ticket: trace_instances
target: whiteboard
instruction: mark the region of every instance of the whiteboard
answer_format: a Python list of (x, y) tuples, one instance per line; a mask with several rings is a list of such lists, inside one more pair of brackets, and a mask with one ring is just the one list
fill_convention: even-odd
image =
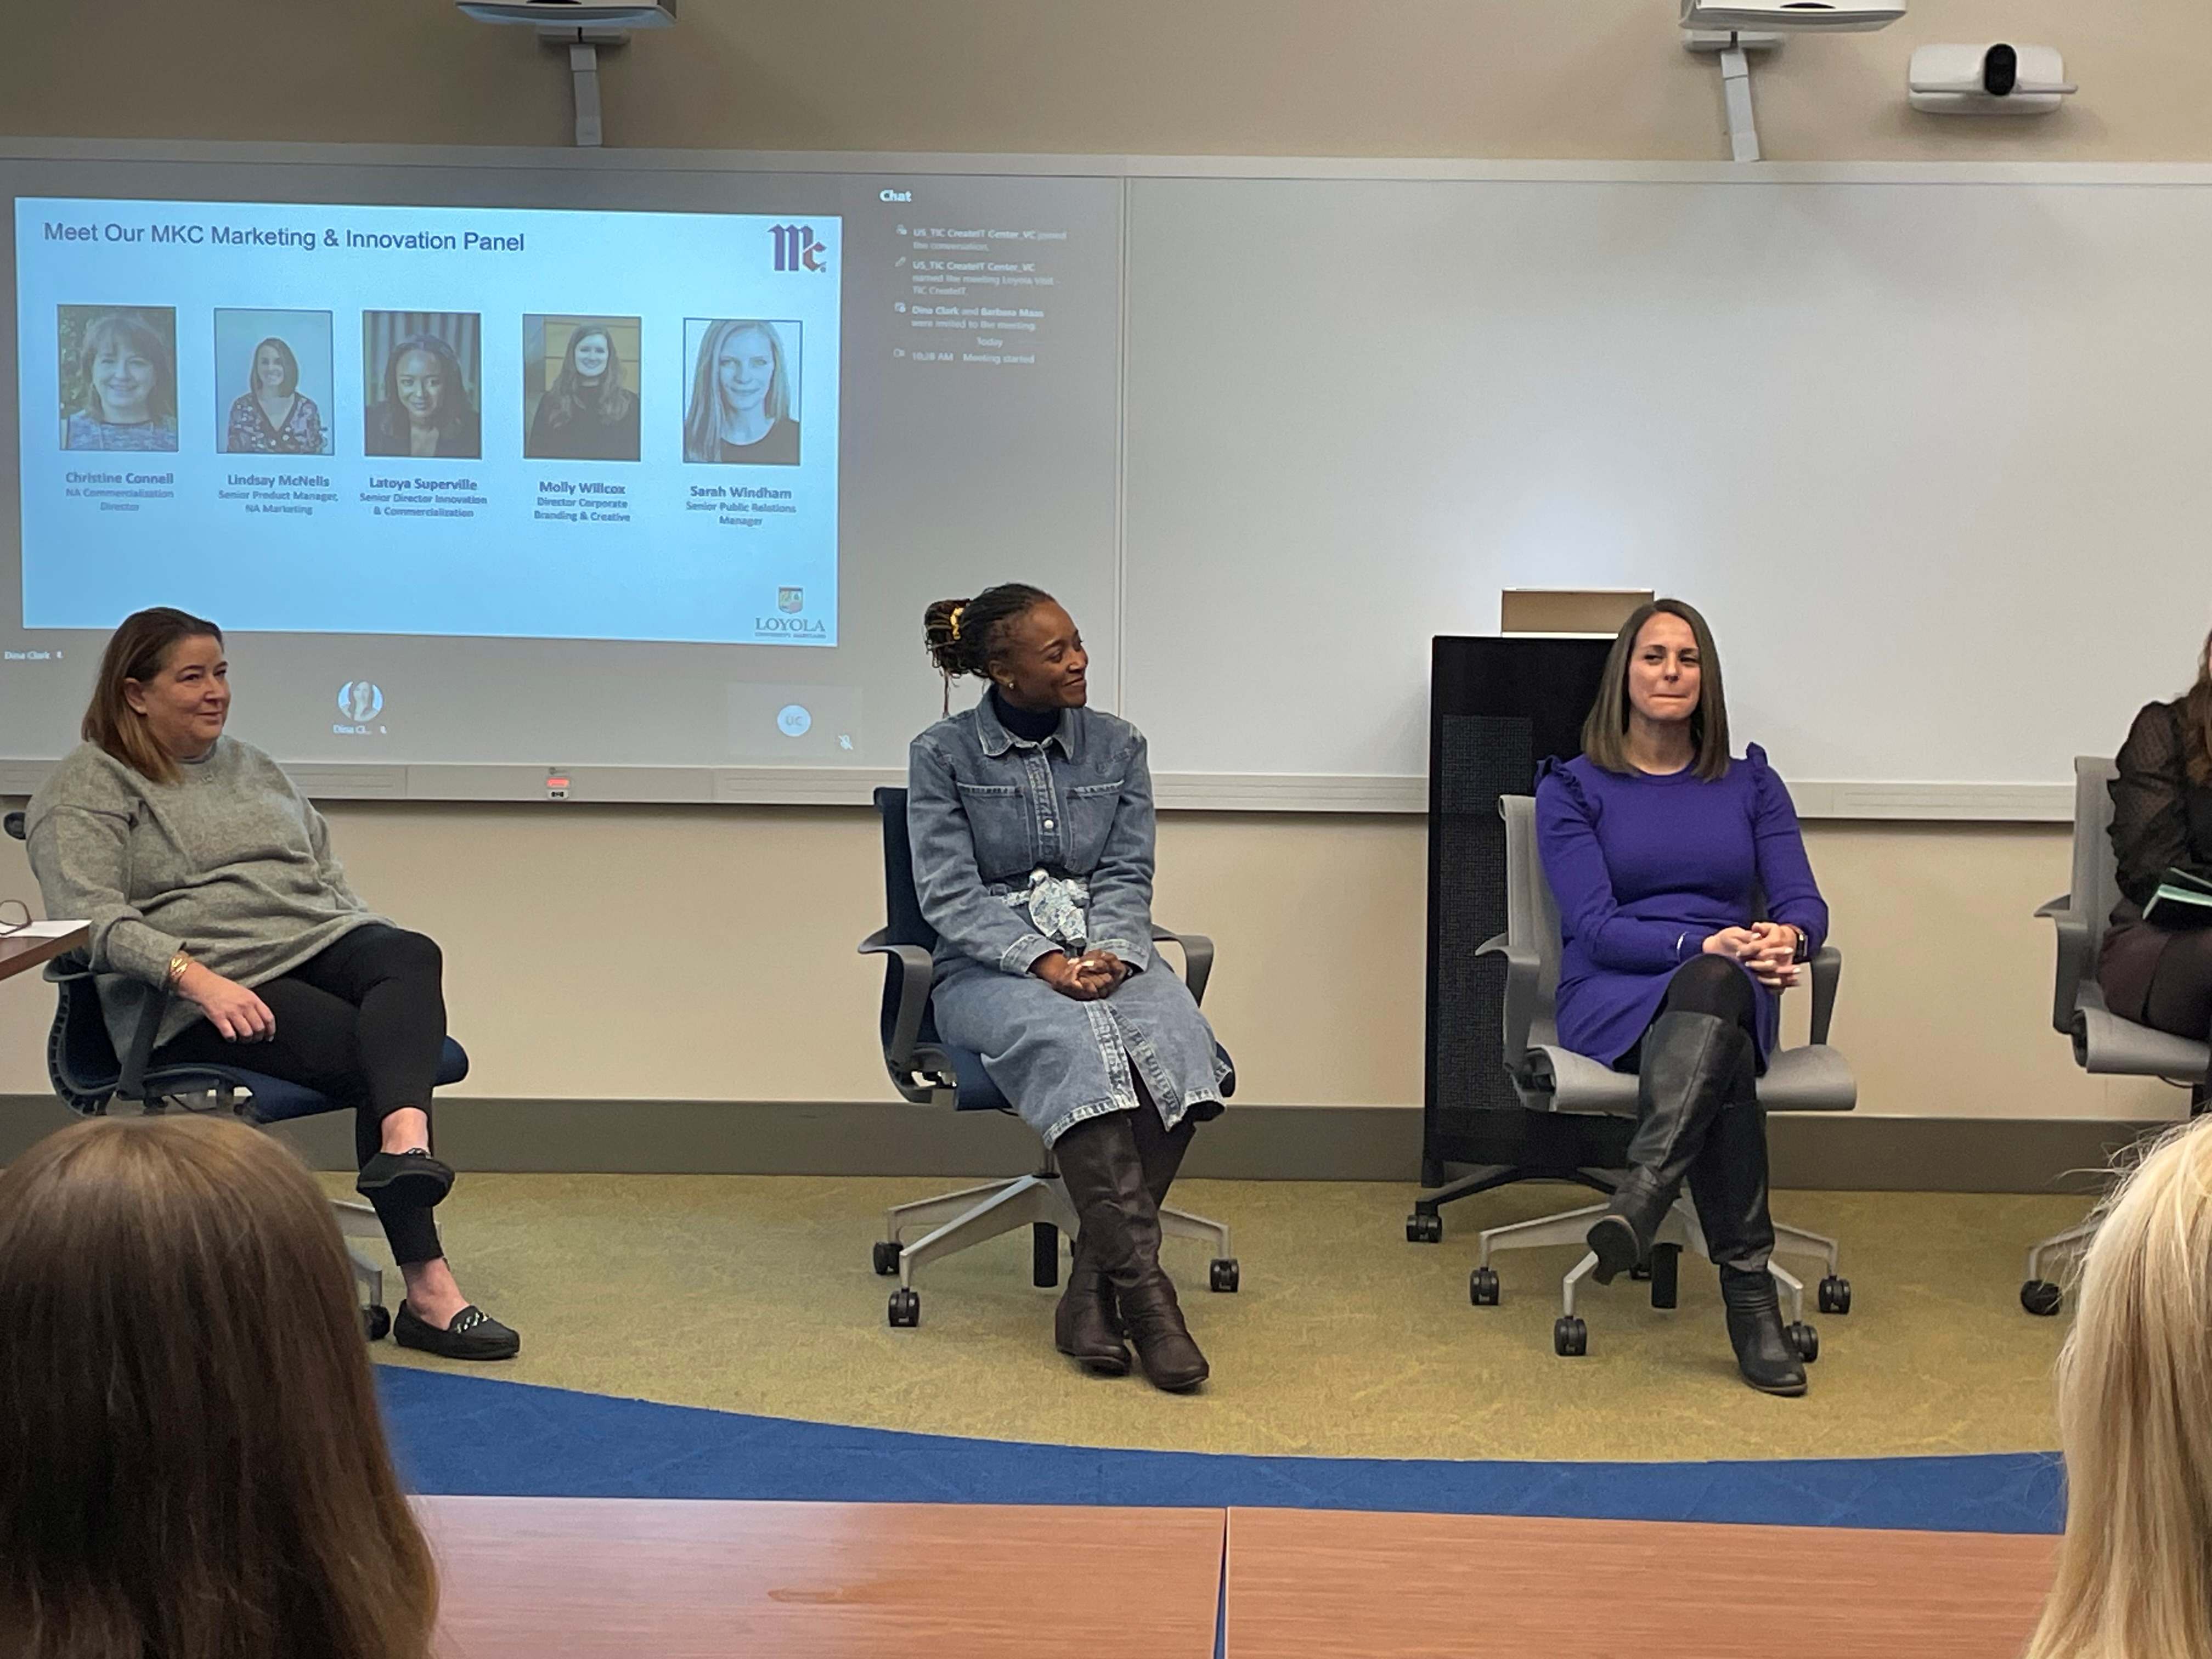
[(2211, 618), (2212, 190), (2201, 182), (2051, 180), (2063, 168), (1823, 180), (1648, 168), (1607, 179), (1137, 178), (1129, 184), (1124, 546), (1126, 703), (1166, 773), (1272, 775), (1276, 788), (1415, 777), (1425, 769), (1429, 636), (1495, 631), (1501, 587), (1650, 586), (1698, 603), (1717, 629), (1734, 727), (1828, 808), (2063, 817), (2073, 754), (2113, 751), (2139, 704), (2184, 688)]

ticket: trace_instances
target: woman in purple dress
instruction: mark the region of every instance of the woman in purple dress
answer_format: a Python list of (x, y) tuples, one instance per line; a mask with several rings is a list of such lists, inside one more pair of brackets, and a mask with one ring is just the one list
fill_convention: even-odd
[(1658, 1228), (1686, 1179), (1720, 1279), (1730, 1340), (1746, 1381), (1769, 1394), (1802, 1395), (1806, 1372), (1784, 1334), (1768, 1264), (1775, 1238), (1768, 1205), (1766, 1128), (1753, 1087), (1778, 1036), (1779, 997), (1824, 939), (1828, 923), (1787, 790), (1755, 744), (1732, 760), (1719, 664), (1705, 621), (1688, 604), (1666, 599), (1640, 608), (1618, 635), (1577, 759), (1546, 764), (1535, 791), (1540, 852), (1559, 912), (1564, 946), (1557, 1000), (1559, 1037), (1564, 1047), (1638, 1077), (1638, 1121), (1622, 1183), (1588, 1237), (1601, 1283), (1646, 1259)]

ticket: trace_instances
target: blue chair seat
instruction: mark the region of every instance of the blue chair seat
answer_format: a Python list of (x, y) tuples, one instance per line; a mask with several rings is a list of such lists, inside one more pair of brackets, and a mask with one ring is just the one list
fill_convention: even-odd
[[(252, 1099), (241, 1115), (252, 1122), (263, 1125), (291, 1121), (338, 1109), (338, 1103), (306, 1085), (230, 1066), (196, 1065), (149, 1070), (145, 1079), (146, 1092), (157, 1096), (191, 1092), (219, 1081), (251, 1094)], [(445, 1041), (435, 1079), (436, 1086), (447, 1086), (465, 1079), (470, 1067), (465, 1050), (449, 1036)]]

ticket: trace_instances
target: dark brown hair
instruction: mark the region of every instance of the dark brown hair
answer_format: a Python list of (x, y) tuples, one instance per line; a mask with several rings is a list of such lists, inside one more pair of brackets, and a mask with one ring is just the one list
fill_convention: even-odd
[(1699, 659), (1700, 696), (1690, 719), (1695, 775), (1708, 781), (1724, 776), (1729, 766), (1729, 737), (1720, 662), (1711, 630), (1697, 609), (1679, 599), (1662, 598), (1639, 607), (1624, 623), (1608, 654), (1598, 696), (1584, 723), (1582, 736), (1583, 750), (1593, 763), (1607, 771), (1624, 774), (1632, 771), (1625, 741), (1630, 721), (1629, 674), (1638, 635), (1652, 617), (1662, 614), (1676, 617), (1691, 627)]
[(43, 1139), (0, 1176), (0, 1649), (11, 1659), (426, 1659), (437, 1609), (435, 1567), (391, 1466), (343, 1248), (325, 1198), (297, 1158), (270, 1139), (227, 1117), (92, 1119)]
[(2200, 787), (2212, 787), (2212, 634), (2208, 634), (2195, 683), (2181, 702), (2182, 744), (2186, 774), (2191, 782)]
[(925, 646), (932, 661), (948, 682), (962, 674), (986, 678), (1000, 644), (996, 636), (1004, 624), (1017, 619), (1040, 604), (1054, 603), (1053, 596), (1035, 586), (1020, 583), (1006, 583), (990, 587), (968, 599), (941, 599), (928, 605), (924, 613)]
[(173, 783), (178, 775), (175, 762), (150, 735), (143, 717), (131, 708), (124, 692), (125, 681), (149, 682), (160, 673), (174, 647), (185, 640), (210, 636), (221, 644), (223, 635), (216, 623), (171, 607), (154, 607), (131, 614), (117, 629), (106, 646), (81, 729), (82, 738), (150, 780)]

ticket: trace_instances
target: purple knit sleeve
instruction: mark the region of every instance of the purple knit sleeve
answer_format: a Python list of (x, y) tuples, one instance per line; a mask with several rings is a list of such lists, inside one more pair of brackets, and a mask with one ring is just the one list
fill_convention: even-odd
[(1597, 830), (1601, 809), (1568, 769), (1547, 762), (1540, 776), (1535, 795), (1538, 843), (1545, 873), (1558, 907), (1564, 939), (1578, 944), (1594, 966), (1616, 971), (1655, 972), (1668, 969), (1696, 952), (1703, 939), (1691, 939), (1674, 926), (1630, 917), (1620, 913)]
[(1808, 858), (1794, 805), (1785, 783), (1769, 767), (1765, 753), (1757, 744), (1747, 745), (1746, 762), (1753, 773), (1753, 822), (1759, 879), (1766, 900), (1767, 919), (1795, 927), (1807, 938), (1808, 950), (1818, 950), (1826, 938), (1830, 917)]

